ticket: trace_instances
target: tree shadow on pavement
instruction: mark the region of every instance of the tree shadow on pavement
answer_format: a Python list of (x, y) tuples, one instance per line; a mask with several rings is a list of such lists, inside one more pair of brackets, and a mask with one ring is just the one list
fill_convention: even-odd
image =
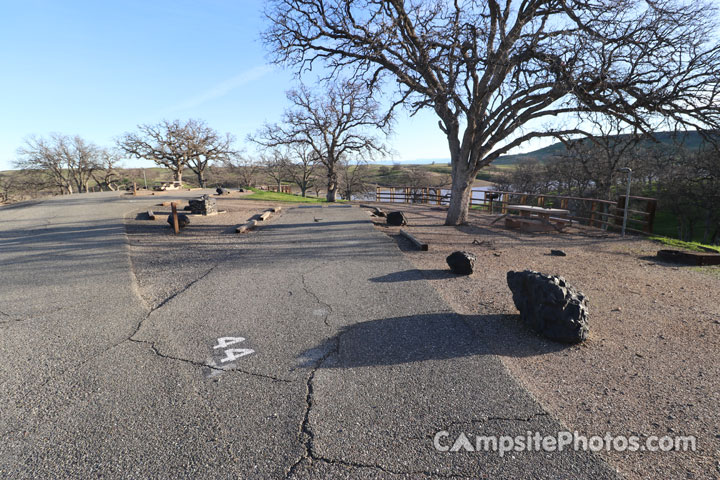
[(370, 278), (370, 281), (376, 283), (389, 283), (409, 281), (420, 280), (435, 280), (459, 277), (455, 274), (454, 274), (448, 269), (427, 269), (423, 270), (417, 269), (404, 270), (406, 271), (395, 272), (378, 277)]
[(355, 324), (343, 328), (338, 334), (299, 356), (300, 367), (313, 367), (317, 365), (317, 352), (330, 352), (337, 346), (337, 352), (321, 364), (319, 368), (348, 368), (403, 364), (433, 360), (445, 360), (480, 355), (493, 355), (515, 357), (535, 356), (563, 350), (572, 347), (544, 339), (522, 324), (518, 315), (464, 315), (448, 312), (379, 319)]

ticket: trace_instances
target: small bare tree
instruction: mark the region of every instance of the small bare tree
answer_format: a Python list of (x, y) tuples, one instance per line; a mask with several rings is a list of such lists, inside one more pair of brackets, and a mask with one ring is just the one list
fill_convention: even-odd
[(290, 153), (291, 157), (287, 167), (287, 176), (301, 189), (301, 196), (305, 198), (307, 190), (313, 186), (313, 183), (317, 181), (316, 176), (319, 162), (315, 153), (307, 144), (296, 144), (291, 147)]
[(473, 182), (480, 169), (514, 148), (538, 137), (565, 137), (586, 133), (584, 119), (590, 112), (620, 119), (623, 123), (648, 134), (663, 120), (695, 127), (717, 127), (720, 108), (720, 47), (717, 41), (717, 7), (701, 0), (486, 0), (268, 0), (265, 14), (270, 24), (263, 36), (277, 63), (295, 66), (300, 74), (323, 62), (334, 76), (345, 71), (375, 87), (386, 81), (397, 88), (394, 105), (406, 105), (412, 114), (426, 107), (437, 113), (440, 128), (447, 137), (452, 167), (452, 197), (445, 222), (451, 226), (466, 222)]
[(274, 148), (261, 156), (265, 174), (276, 183), (278, 192), (281, 192), (282, 182), (287, 178), (289, 159), (279, 148)]
[(240, 186), (245, 187), (252, 187), (255, 185), (256, 179), (260, 166), (253, 158), (238, 154), (235, 154), (226, 159), (222, 163), (223, 166), (228, 169), (230, 173), (236, 176), (239, 180)]
[(357, 158), (353, 161), (347, 159), (343, 159), (338, 163), (339, 181), (339, 186), (341, 197), (346, 200), (352, 200), (354, 196), (363, 194), (368, 192), (370, 187), (368, 182), (369, 170), (367, 162), (361, 158)]
[(120, 167), (119, 162), (119, 156), (115, 153), (105, 149), (100, 152), (99, 157), (98, 168), (92, 172), (92, 178), (101, 189), (107, 189), (111, 191), (115, 191), (117, 190), (120, 179), (117, 169)]
[(643, 136), (638, 134), (637, 129), (624, 130), (622, 126), (623, 122), (615, 118), (606, 119), (599, 115), (590, 115), (587, 121), (598, 134), (577, 139), (569, 140), (563, 139), (567, 150), (564, 156), (568, 164), (577, 163), (580, 167), (580, 177), (593, 185), (592, 191), (584, 194), (603, 199), (610, 199), (613, 188), (622, 176), (618, 168), (633, 164), (637, 146)]
[(184, 123), (178, 120), (172, 122), (164, 121), (154, 125), (138, 125), (138, 133), (126, 133), (117, 142), (119, 148), (129, 155), (154, 161), (158, 165), (168, 168), (172, 172), (174, 181), (182, 182), (183, 170), (188, 166), (196, 175), (200, 186), (205, 187), (205, 171), (210, 162), (216, 161), (222, 162), (227, 160), (235, 153), (232, 148), (233, 137), (229, 134), (223, 136), (199, 120), (190, 119)]
[(334, 84), (323, 93), (314, 93), (303, 85), (297, 90), (290, 90), (287, 95), (294, 108), (285, 111), (281, 124), (265, 125), (263, 129), (249, 139), (258, 144), (267, 147), (302, 145), (308, 146), (326, 169), (327, 201), (335, 202), (338, 185), (338, 163), (343, 156), (352, 155), (386, 154), (386, 149), (374, 134), (378, 131), (389, 133), (391, 117), (379, 115), (379, 105), (373, 100), (369, 91), (362, 84), (346, 81)]

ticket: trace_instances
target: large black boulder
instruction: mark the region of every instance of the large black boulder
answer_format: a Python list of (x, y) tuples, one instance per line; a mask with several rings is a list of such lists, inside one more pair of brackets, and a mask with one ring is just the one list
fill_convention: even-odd
[(219, 195), (230, 195), (231, 193), (231, 191), (222, 187), (217, 187), (216, 189), (216, 193)]
[[(184, 214), (178, 214), (178, 224), (180, 229), (182, 229), (186, 227), (190, 222), (190, 220), (188, 216)], [(171, 213), (168, 217), (167, 222), (171, 225), (169, 226), (173, 227), (173, 216)]]
[(387, 213), (386, 217), (386, 221), (388, 225), (397, 226), (402, 226), (407, 224), (407, 220), (403, 212), (397, 211)]
[(512, 292), (514, 304), (520, 312), (522, 320), (537, 332), (550, 339), (566, 343), (578, 343), (584, 341), (589, 333), (587, 299), (583, 294), (567, 284), (563, 277), (545, 275), (538, 272), (528, 270), (521, 272), (511, 271), (507, 273), (507, 283)]
[(477, 257), (472, 253), (461, 251), (455, 251), (446, 258), (446, 261), (453, 273), (464, 275), (469, 275), (473, 273), (474, 265)]

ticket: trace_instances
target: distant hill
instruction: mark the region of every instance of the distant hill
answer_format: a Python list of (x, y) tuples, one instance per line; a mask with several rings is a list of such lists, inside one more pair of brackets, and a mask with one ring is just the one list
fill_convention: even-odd
[[(566, 152), (566, 148), (564, 144), (559, 142), (550, 145), (534, 151), (522, 154), (512, 155), (505, 155), (493, 162), (493, 165), (513, 165), (525, 161), (532, 160), (536, 160), (542, 163), (550, 161), (553, 157), (561, 155)], [(701, 135), (696, 132), (692, 131), (683, 134), (681, 143), (689, 150), (698, 149), (703, 143), (703, 139)], [(640, 142), (640, 146), (651, 146), (661, 144), (672, 145), (674, 142), (674, 132), (657, 132), (655, 135), (657, 142), (650, 140), (644, 140)], [(620, 138), (625, 137), (629, 137), (629, 135), (621, 135)]]

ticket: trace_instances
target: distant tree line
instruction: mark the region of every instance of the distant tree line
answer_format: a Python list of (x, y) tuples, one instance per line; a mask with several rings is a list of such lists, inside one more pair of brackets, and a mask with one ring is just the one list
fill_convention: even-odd
[(150, 160), (169, 171), (174, 181), (183, 183), (186, 169), (194, 172), (197, 186), (206, 187), (209, 183), (250, 187), (268, 182), (279, 187), (286, 183), (296, 184), (302, 196), (313, 190), (317, 196), (324, 189), (330, 202), (339, 194), (345, 199), (367, 190), (367, 164), (372, 153), (384, 155), (387, 150), (368, 128), (381, 126), (387, 130), (389, 119), (377, 115), (377, 106), (361, 86), (346, 82), (334, 88), (330, 95), (321, 96), (304, 87), (287, 93), (295, 108), (287, 111), (281, 123), (266, 126), (250, 139), (262, 148), (256, 159), (244, 154), (234, 146), (235, 138), (229, 133), (222, 135), (199, 119), (179, 120), (139, 125), (135, 131), (126, 133), (118, 138), (113, 148), (100, 147), (78, 136), (51, 134), (46, 137), (30, 136), (18, 151), (18, 158), (13, 165), (21, 171), (0, 174), (0, 202), (5, 203), (25, 198), (33, 193), (53, 193), (62, 195), (87, 192), (91, 190), (117, 190), (141, 179), (146, 180), (145, 172), (121, 168), (120, 160), (124, 157)]

